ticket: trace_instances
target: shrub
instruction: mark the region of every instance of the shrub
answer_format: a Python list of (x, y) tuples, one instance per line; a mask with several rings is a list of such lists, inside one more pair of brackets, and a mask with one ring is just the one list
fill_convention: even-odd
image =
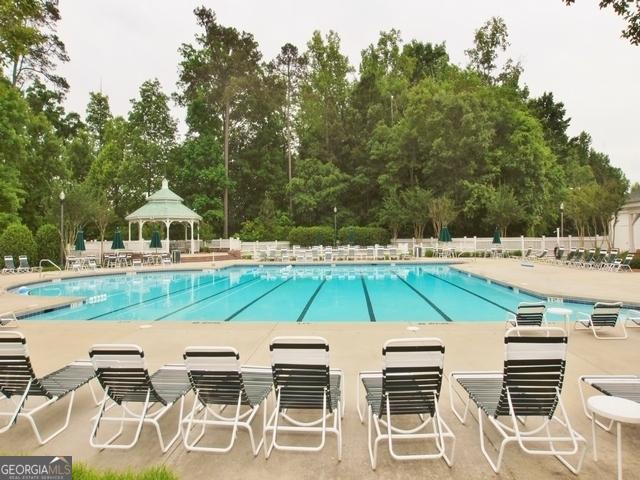
[(290, 230), (288, 238), (291, 245), (299, 245), (305, 247), (320, 245), (333, 245), (334, 241), (334, 229), (330, 227), (318, 226), (314, 226), (312, 227), (295, 227)]
[(387, 245), (390, 240), (390, 234), (385, 228), (377, 227), (367, 227), (350, 226), (346, 227), (342, 227), (338, 232), (338, 237), (341, 243), (342, 244), (366, 246), (376, 244)]
[(37, 261), (47, 258), (59, 265), (60, 263), (60, 257), (59, 259), (61, 241), (58, 229), (53, 224), (43, 224), (37, 231), (35, 237), (35, 241), (37, 249), (37, 256), (32, 260)]
[(21, 224), (15, 223), (8, 226), (4, 231), (0, 237), (0, 254), (2, 257), (12, 255), (17, 265), (18, 255), (27, 255), (31, 264), (36, 264), (37, 249), (35, 241), (29, 228)]

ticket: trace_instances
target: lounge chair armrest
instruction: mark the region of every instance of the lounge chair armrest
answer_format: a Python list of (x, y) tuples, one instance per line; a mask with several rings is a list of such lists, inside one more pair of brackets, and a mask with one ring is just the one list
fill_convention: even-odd
[(501, 371), (454, 371), (449, 373), (449, 378), (454, 379), (457, 377), (465, 377), (488, 378), (503, 378), (504, 373)]
[(244, 372), (272, 372), (272, 368), (269, 366), (264, 366), (246, 365), (242, 365), (240, 369)]
[(591, 319), (591, 315), (583, 312), (577, 312), (577, 315), (582, 317), (584, 319), (589, 320)]
[(370, 370), (372, 371), (362, 371), (358, 373), (358, 379), (361, 380), (365, 378), (377, 378), (382, 376), (382, 372), (380, 370), (376, 371)]

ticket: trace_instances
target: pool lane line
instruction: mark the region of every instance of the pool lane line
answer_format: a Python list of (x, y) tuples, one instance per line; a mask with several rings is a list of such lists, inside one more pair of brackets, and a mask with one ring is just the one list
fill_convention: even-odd
[(171, 312), (161, 316), (155, 319), (154, 321), (162, 320), (168, 317), (177, 313), (185, 310), (206, 300), (208, 300), (219, 295), (235, 289), (253, 282), (260, 278), (253, 278), (253, 279), (240, 283), (220, 291), (198, 300), (194, 302), (179, 308)]
[(285, 284), (290, 281), (293, 277), (289, 277), (289, 278), (282, 282), (266, 292), (247, 304), (224, 320), (225, 322), (229, 321), (248, 308), (263, 298), (268, 295), (281, 286)]
[(483, 296), (465, 288), (455, 284), (436, 275), (423, 271), (425, 274), (435, 278), (441, 281), (449, 284), (468, 293), (477, 297), (497, 307), (515, 315), (517, 313), (512, 310), (497, 303)]
[(431, 301), (423, 294), (413, 286), (401, 277), (397, 272), (393, 271), (393, 272), (398, 278), (400, 280), (417, 294), (426, 302), (436, 311), (441, 315), (443, 319), (449, 322), (452, 322), (452, 319), (447, 315), (436, 305)]
[(367, 306), (370, 321), (372, 322), (376, 322), (376, 318), (374, 312), (372, 304), (366, 283), (363, 275), (360, 276), (362, 286), (363, 288)]
[[(100, 318), (109, 314), (122, 311), (127, 309), (136, 307), (144, 304), (150, 302), (161, 299), (170, 295), (180, 293), (189, 290), (194, 290), (194, 286), (190, 284), (190, 286), (179, 289), (174, 291), (170, 291), (161, 295), (154, 297), (132, 304), (127, 305), (119, 308), (87, 319), (88, 320), (92, 320)], [(202, 287), (213, 284), (214, 280), (212, 279), (211, 281), (199, 285), (195, 287), (195, 289), (199, 289)]]
[(297, 320), (297, 322), (302, 322), (304, 317), (308, 311), (310, 307), (313, 302), (326, 281), (326, 277), (325, 279), (323, 279), (314, 292), (307, 302), (304, 308), (299, 316)]

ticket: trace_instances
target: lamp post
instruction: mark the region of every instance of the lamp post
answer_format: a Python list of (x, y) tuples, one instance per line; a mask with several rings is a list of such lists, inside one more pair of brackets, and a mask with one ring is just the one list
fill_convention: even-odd
[(334, 246), (338, 245), (337, 244), (337, 208), (335, 205), (333, 209), (334, 215)]
[(64, 258), (64, 246), (65, 242), (64, 233), (64, 206), (65, 194), (62, 190), (59, 195), (61, 209), (60, 218), (60, 235), (61, 239), (60, 246), (60, 255), (59, 260), (61, 264), (63, 264)]
[(563, 215), (564, 217), (564, 202), (561, 202), (560, 206), (561, 218), (560, 233), (560, 237), (562, 238), (564, 237), (563, 232), (563, 228), (564, 220)]

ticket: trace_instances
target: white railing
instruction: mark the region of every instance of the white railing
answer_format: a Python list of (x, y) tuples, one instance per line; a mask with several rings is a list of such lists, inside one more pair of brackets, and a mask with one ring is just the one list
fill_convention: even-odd
[[(608, 248), (606, 238), (601, 236), (580, 238), (571, 236), (563, 237), (556, 236), (528, 237), (521, 236), (517, 237), (501, 237), (501, 247), (506, 250), (530, 250), (539, 251), (545, 249), (551, 250), (560, 245), (566, 249), (577, 248)], [(203, 247), (213, 250), (229, 250), (250, 253), (261, 251), (291, 249), (295, 246), (286, 240), (244, 242), (236, 238), (224, 239), (220, 238), (208, 241), (194, 240), (195, 252), (201, 251)], [(494, 247), (493, 237), (468, 237), (454, 237), (452, 241), (444, 246), (464, 252), (486, 251)], [(413, 238), (400, 238), (389, 242), (395, 245), (407, 244), (411, 252), (414, 247), (431, 248), (438, 248), (444, 245), (435, 238), (426, 238), (421, 240)], [(156, 250), (149, 247), (149, 240), (124, 241), (126, 252), (152, 253)], [(163, 247), (159, 252), (169, 252), (171, 248), (187, 252), (191, 250), (191, 240), (171, 240), (170, 244), (166, 240), (162, 240)], [(99, 240), (85, 241), (86, 249), (83, 255), (93, 255), (98, 257), (101, 250)], [(102, 250), (104, 254), (113, 253), (110, 241), (105, 241)]]

